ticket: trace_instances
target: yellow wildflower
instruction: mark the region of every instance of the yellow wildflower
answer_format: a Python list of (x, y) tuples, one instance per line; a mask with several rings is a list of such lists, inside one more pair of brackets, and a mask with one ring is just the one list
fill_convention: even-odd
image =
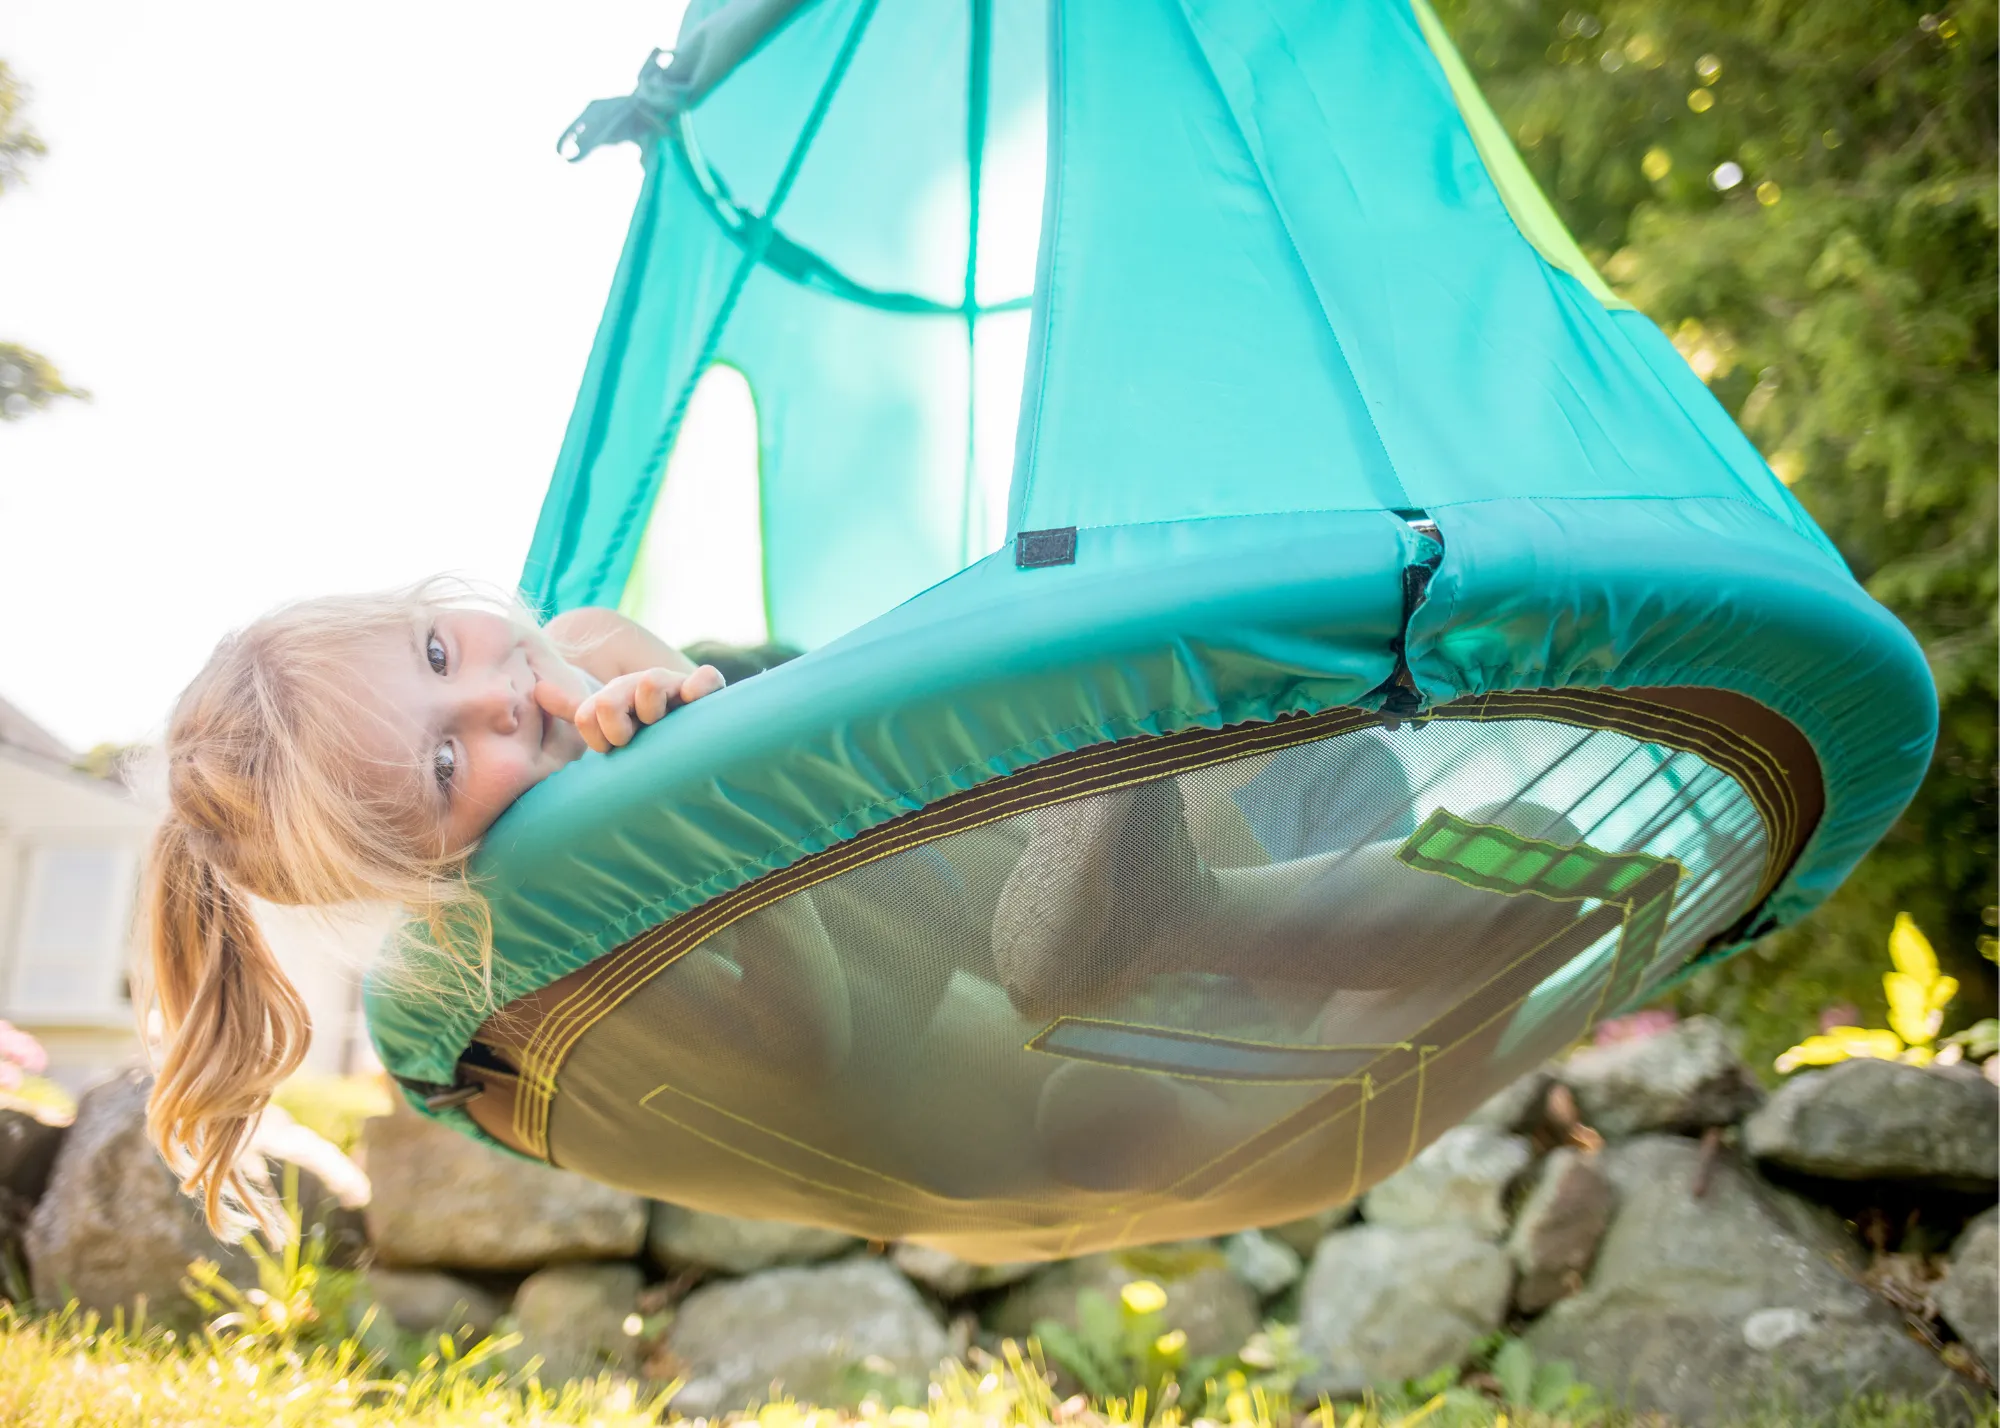
[(1158, 1312), (1165, 1307), (1167, 1300), (1166, 1292), (1156, 1283), (1150, 1280), (1138, 1280), (1125, 1285), (1120, 1295), (1125, 1308), (1134, 1314), (1140, 1315)]

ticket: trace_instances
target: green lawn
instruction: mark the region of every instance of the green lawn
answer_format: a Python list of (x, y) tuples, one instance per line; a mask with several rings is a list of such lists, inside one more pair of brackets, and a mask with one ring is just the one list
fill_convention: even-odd
[[(474, 1428), (532, 1424), (635, 1428), (672, 1417), (665, 1391), (608, 1380), (548, 1389), (526, 1374), (507, 1374), (496, 1363), (504, 1341), (490, 1341), (462, 1354), (442, 1340), (414, 1366), (389, 1374), (353, 1339), (314, 1345), (305, 1337), (232, 1321), (185, 1339), (148, 1326), (104, 1325), (79, 1314), (32, 1317), (0, 1304), (0, 1423), (13, 1428), (355, 1428)], [(949, 1365), (935, 1378), (924, 1409), (867, 1402), (856, 1408), (828, 1412), (780, 1400), (741, 1418), (762, 1428), (1042, 1428), (1053, 1423), (1088, 1428), (1201, 1428), (1270, 1428), (1288, 1423), (1315, 1428), (1670, 1428), (1667, 1423), (1588, 1408), (1559, 1415), (1500, 1405), (1472, 1387), (1420, 1390), (1371, 1403), (1291, 1406), (1256, 1393), (1224, 1391), (1210, 1399), (1212, 1418), (1130, 1399), (1059, 1401), (1017, 1350), (1004, 1360)], [(1927, 1410), (1863, 1404), (1822, 1428), (1924, 1428), (1935, 1421)]]

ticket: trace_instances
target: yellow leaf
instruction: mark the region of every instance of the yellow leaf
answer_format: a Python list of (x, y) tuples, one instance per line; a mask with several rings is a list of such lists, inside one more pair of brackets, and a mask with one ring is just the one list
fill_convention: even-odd
[(1942, 1013), (1929, 1005), (1930, 984), (1900, 971), (1884, 974), (1883, 983), (1888, 1004), (1890, 1025), (1905, 1042), (1913, 1044), (1927, 1043), (1935, 1037), (1942, 1024)]
[(1938, 963), (1932, 946), (1907, 912), (1898, 913), (1889, 938), (1889, 951), (1897, 970), (1927, 986), (1938, 977)]
[(1913, 1046), (1905, 1051), (1899, 1060), (1906, 1064), (1917, 1066), (1922, 1066), (1930, 1064), (1936, 1056), (1933, 1047), (1927, 1046)]
[(1957, 994), (1959, 987), (1957, 979), (1944, 975), (1931, 985), (1926, 1002), (1932, 1010), (1941, 1012)]

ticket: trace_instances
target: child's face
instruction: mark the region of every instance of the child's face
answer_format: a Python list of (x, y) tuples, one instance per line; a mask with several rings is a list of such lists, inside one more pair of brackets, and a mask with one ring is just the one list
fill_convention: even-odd
[(355, 732), (362, 751), (384, 772), (384, 794), (414, 804), (427, 832), (434, 832), (443, 852), (451, 855), (469, 848), (522, 793), (586, 751), (575, 725), (548, 714), (535, 696), (538, 682), (569, 688), (572, 698), (586, 689), (582, 676), (539, 638), (497, 614), (476, 610), (444, 609), (414, 622), (407, 635), (385, 634), (356, 663), (377, 715)]

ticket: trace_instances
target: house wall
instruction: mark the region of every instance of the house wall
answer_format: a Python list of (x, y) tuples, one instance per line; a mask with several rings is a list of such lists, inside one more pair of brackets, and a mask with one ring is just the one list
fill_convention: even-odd
[[(60, 764), (0, 746), (0, 1016), (36, 1036), (50, 1055), (49, 1077), (75, 1094), (143, 1056), (130, 989), (145, 955), (136, 907), (140, 864), (156, 815), (122, 785), (80, 775)], [(328, 914), (259, 904), (256, 915), (277, 960), (306, 1001), (315, 1032), (304, 1070), (322, 1074), (345, 1074), (375, 1067), (359, 1008), (359, 977), (390, 929), (387, 909)], [(101, 854), (106, 877), (89, 877), (89, 861)]]

